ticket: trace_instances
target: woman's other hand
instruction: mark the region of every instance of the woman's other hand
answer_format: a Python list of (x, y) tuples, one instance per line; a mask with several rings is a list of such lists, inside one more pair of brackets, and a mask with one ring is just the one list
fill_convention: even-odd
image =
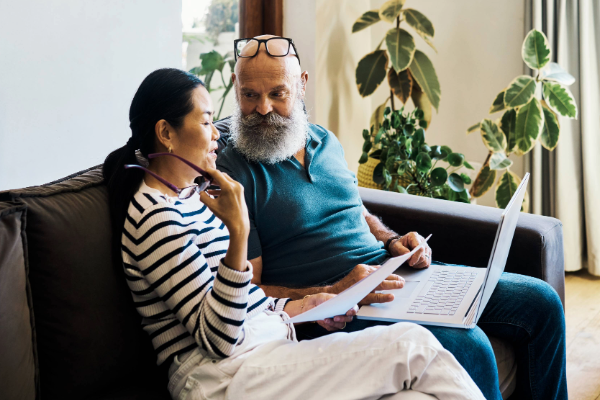
[[(323, 293), (319, 293), (306, 297), (304, 300), (304, 304), (301, 304), (303, 300), (299, 300), (290, 302), (286, 306), (285, 311), (292, 317), (307, 311), (336, 296), (335, 294)], [(358, 313), (358, 306), (355, 306), (347, 311), (345, 315), (341, 315), (331, 318), (327, 318), (316, 322), (328, 331), (333, 331), (343, 329), (347, 323), (353, 320), (353, 317)]]

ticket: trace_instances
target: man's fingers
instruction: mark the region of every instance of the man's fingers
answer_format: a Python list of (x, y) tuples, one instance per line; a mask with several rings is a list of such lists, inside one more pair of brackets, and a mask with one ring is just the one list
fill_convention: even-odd
[(399, 289), (403, 288), (405, 283), (403, 279), (401, 280), (396, 280), (392, 281), (386, 280), (381, 283), (375, 290), (392, 290)]
[(394, 300), (394, 295), (392, 294), (376, 293), (371, 293), (365, 297), (359, 304), (360, 305), (364, 305), (376, 303), (383, 303), (390, 302)]

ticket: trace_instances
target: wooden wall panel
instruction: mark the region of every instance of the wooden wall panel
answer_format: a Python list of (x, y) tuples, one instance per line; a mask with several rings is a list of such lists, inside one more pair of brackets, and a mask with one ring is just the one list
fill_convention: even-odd
[(265, 34), (270, 34), (280, 36), (283, 34), (283, 0), (240, 0), (239, 21), (240, 38), (253, 37)]

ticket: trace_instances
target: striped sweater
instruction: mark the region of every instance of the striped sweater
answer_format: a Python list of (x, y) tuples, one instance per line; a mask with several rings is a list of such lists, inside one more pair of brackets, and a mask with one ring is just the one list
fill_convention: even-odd
[(228, 230), (222, 222), (201, 202), (197, 194), (186, 201), (167, 196), (143, 183), (129, 205), (122, 237), (122, 255), (126, 277), (137, 310), (142, 317), (143, 329), (149, 334), (157, 355), (157, 364), (161, 364), (175, 355), (189, 351), (200, 345), (213, 357), (223, 358), (232, 354), (242, 330), (245, 319), (249, 319), (267, 309), (282, 310), (288, 299), (274, 299), (266, 296), (262, 289), (250, 283), (252, 276), (252, 267), (249, 261), (247, 271), (239, 272), (224, 265), (222, 261), (229, 244)]

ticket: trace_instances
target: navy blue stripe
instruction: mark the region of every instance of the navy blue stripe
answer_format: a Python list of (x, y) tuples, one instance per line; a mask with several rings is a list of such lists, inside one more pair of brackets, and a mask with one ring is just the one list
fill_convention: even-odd
[(259, 288), (260, 290), (259, 286), (253, 285), (249, 291), (249, 294), (251, 294), (258, 290)]
[(214, 313), (223, 323), (231, 325), (238, 327), (243, 325), (244, 321), (245, 320), (237, 321), (239, 320), (235, 320), (222, 316), (219, 314), (215, 312)]
[(226, 342), (231, 344), (234, 345), (237, 343), (237, 339), (233, 338), (222, 332), (215, 327), (211, 324), (210, 323), (206, 317), (203, 318), (205, 318), (205, 322), (210, 330), (214, 333), (213, 334), (217, 336)]
[(149, 334), (150, 339), (152, 339), (161, 334), (176, 326), (180, 323), (177, 319), (174, 319), (174, 320), (164, 326)]
[(131, 201), (132, 205), (141, 213), (139, 214), (143, 214), (144, 210), (144, 208), (135, 200), (135, 196)]
[(227, 252), (227, 250), (225, 248), (224, 250), (220, 250), (209, 253), (207, 253), (204, 255), (207, 260), (208, 258), (222, 254), (226, 254)]
[(203, 233), (204, 229), (199, 231), (195, 229), (192, 229), (187, 231), (165, 237), (162, 239), (156, 242), (148, 249), (144, 252), (139, 255), (134, 256), (137, 262), (138, 262), (149, 256), (156, 251), (161, 247), (168, 243), (175, 241), (189, 235), (194, 235), (194, 237), (190, 238), (190, 242), (188, 245), (195, 240), (196, 236)]
[(208, 336), (207, 335), (206, 340), (209, 345), (213, 350), (213, 352), (222, 358), (227, 358), (227, 355), (225, 354), (213, 343), (212, 342)]
[[(201, 303), (200, 301), (195, 304), (187, 315), (182, 319), (182, 323), (186, 326), (189, 319), (190, 319), (192, 315), (194, 315), (198, 309)], [(207, 285), (208, 285), (215, 279), (212, 277), (200, 286), (200, 290), (203, 291)], [(212, 286), (208, 286), (207, 293), (212, 289)], [(207, 297), (205, 293), (204, 298)], [(195, 335), (195, 328), (193, 334)]]
[(161, 298), (157, 296), (151, 299), (140, 301), (138, 302), (134, 301), (134, 305), (138, 308), (140, 308), (155, 304), (161, 301)]
[[(182, 299), (179, 303), (173, 307), (173, 312), (176, 313), (182, 308), (190, 301), (196, 296), (202, 292), (203, 288), (204, 287), (199, 287), (199, 288), (195, 290)], [(212, 281), (214, 278), (210, 277), (212, 278), (208, 282)]]
[[(181, 247), (176, 249), (162, 257), (150, 266), (141, 272), (146, 276), (150, 274), (159, 267), (171, 258), (177, 255), (182, 253), (189, 247), (194, 243), (191, 241)], [(127, 247), (123, 245), (122, 249), (136, 261), (139, 262), (138, 257), (133, 254)]]
[(203, 213), (207, 208), (205, 204), (198, 210), (186, 213), (182, 213), (182, 212), (175, 208), (167, 207), (157, 209), (150, 212), (137, 223), (128, 213), (127, 219), (134, 227), (134, 228), (138, 229), (150, 218), (155, 215), (159, 213), (166, 212), (174, 212), (178, 214), (183, 218), (198, 215)]
[(169, 309), (168, 309), (164, 311), (147, 317), (145, 318), (150, 319), (159, 320), (167, 316), (172, 316), (173, 314), (171, 310)]
[(232, 302), (223, 298), (220, 296), (213, 290), (212, 293), (213, 298), (222, 304), (229, 307), (239, 309), (244, 309), (247, 307), (247, 303), (238, 303)]
[(147, 193), (143, 193), (144, 196), (154, 205), (158, 204), (157, 203), (157, 202), (152, 196)]
[(261, 300), (255, 303), (249, 307), (248, 306), (247, 312), (249, 313), (262, 304), (269, 299), (267, 298), (269, 297), (263, 297)]
[(214, 215), (213, 213), (211, 217), (210, 217), (205, 221), (203, 222), (206, 224), (210, 224), (216, 217), (215, 213)]
[(156, 348), (156, 352), (159, 353), (165, 349), (186, 338), (190, 336), (188, 332), (186, 332), (164, 343), (158, 347)]
[(207, 247), (212, 244), (218, 242), (225, 241), (229, 240), (230, 237), (227, 235), (228, 236), (224, 236), (215, 238), (209, 242), (206, 242), (198, 245), (198, 248), (202, 249)]
[[(136, 238), (127, 231), (127, 229), (124, 229), (123, 233), (131, 242), (138, 246), (144, 242), (148, 237), (158, 230), (164, 227), (171, 226), (179, 226), (185, 228), (196, 223), (198, 221), (192, 221), (188, 223), (182, 223), (178, 221), (172, 220), (168, 220), (159, 223), (153, 226), (139, 238)], [(209, 232), (207, 231), (213, 230), (209, 227), (201, 229), (200, 233)]]
[[(136, 291), (132, 290), (133, 293), (140, 296), (152, 292), (167, 280), (180, 271), (199, 257), (203, 253), (197, 252), (191, 256), (183, 262), (168, 271), (162, 276), (153, 283), (147, 288), (143, 290)], [(208, 267), (207, 262), (198, 270), (202, 272)]]
[(217, 280), (228, 286), (235, 288), (241, 288), (246, 287), (249, 283), (250, 285), (251, 280), (249, 280), (245, 282), (240, 283), (234, 282), (225, 278), (219, 273), (217, 273)]
[(195, 279), (203, 272), (199, 270), (195, 271), (184, 279), (182, 280), (170, 290), (163, 296), (162, 297), (163, 301), (168, 301), (168, 299), (172, 297), (176, 292)]

